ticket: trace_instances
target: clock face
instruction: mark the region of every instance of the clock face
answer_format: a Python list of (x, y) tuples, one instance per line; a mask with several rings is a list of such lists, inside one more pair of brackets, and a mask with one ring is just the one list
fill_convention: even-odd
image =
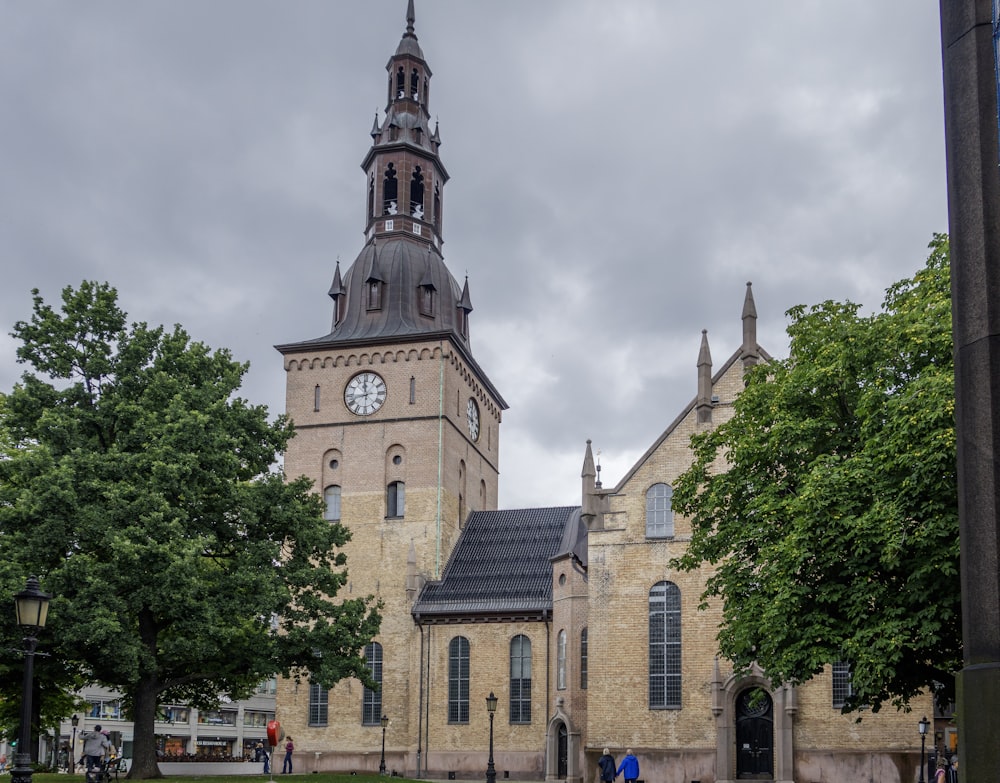
[(363, 372), (354, 376), (347, 384), (344, 395), (345, 402), (350, 411), (358, 415), (366, 416), (374, 413), (381, 408), (386, 398), (386, 383), (378, 374), (371, 372)]
[(477, 404), (474, 399), (470, 398), (467, 404), (467, 421), (469, 433), (473, 440), (478, 440), (480, 432), (480, 426), (479, 409)]

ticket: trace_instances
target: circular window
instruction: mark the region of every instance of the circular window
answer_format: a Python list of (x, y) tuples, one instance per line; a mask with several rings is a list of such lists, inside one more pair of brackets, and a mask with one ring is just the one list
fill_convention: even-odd
[(329, 467), (332, 469), (337, 469), (339, 466), (339, 461), (336, 459), (331, 459), (329, 463)]
[(392, 458), (393, 465), (400, 465), (402, 461), (402, 457), (398, 455), (397, 455)]
[(566, 581), (566, 577), (565, 574), (560, 574), (558, 578), (558, 581), (559, 585), (564, 585)]

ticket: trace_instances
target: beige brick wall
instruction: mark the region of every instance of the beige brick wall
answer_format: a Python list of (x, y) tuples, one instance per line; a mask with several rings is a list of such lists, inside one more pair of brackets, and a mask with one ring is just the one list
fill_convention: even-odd
[[(421, 636), (410, 615), (413, 594), (407, 594), (407, 562), (412, 547), (419, 572), (427, 579), (439, 576), (469, 510), (495, 509), (497, 501), (500, 406), (447, 341), (381, 347), (354, 353), (315, 352), (286, 356), (287, 383), (286, 410), (298, 429), (285, 457), (286, 475), (310, 477), (318, 492), (331, 483), (342, 486), (342, 520), (353, 536), (345, 548), (349, 578), (343, 597), (372, 596), (383, 602), (381, 633), (376, 639), (384, 646), (382, 709), (392, 720), (386, 734), (387, 749), (414, 751), (417, 743)], [(339, 683), (329, 694), (329, 726), (308, 727), (308, 683), (279, 682), (277, 715), (301, 754), (349, 752), (356, 760), (381, 747), (381, 726), (361, 726), (363, 688), (355, 679)], [(359, 417), (348, 411), (342, 399), (347, 382), (362, 369), (377, 372), (387, 384), (385, 405), (371, 416)], [(405, 516), (400, 519), (386, 519), (385, 488), (390, 481), (405, 481)], [(466, 412), (469, 397), (476, 399), (480, 414), (480, 437), (474, 443), (468, 435)], [(478, 655), (482, 656), (487, 645), (479, 645)]]

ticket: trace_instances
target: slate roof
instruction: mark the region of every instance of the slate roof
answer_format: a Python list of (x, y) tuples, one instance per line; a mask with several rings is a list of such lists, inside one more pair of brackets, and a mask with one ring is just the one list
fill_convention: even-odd
[(551, 559), (565, 551), (567, 540), (576, 541), (580, 538), (580, 506), (473, 512), (470, 516), (439, 581), (426, 583), (411, 612), (418, 623), (479, 622), (515, 619), (542, 620), (550, 616), (552, 607), (552, 576)]

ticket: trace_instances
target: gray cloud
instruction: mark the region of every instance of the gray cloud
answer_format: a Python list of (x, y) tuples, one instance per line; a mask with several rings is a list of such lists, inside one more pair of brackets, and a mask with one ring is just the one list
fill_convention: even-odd
[[(602, 450), (604, 484), (614, 484), (693, 396), (700, 329), (707, 328), (717, 363), (737, 348), (744, 283), (753, 279), (761, 341), (777, 356), (785, 352), (785, 309), (833, 297), (878, 307), (885, 287), (919, 268), (932, 232), (947, 230), (937, 3), (844, 3), (676, 4), (642, 0), (509, 0), (505, 3), (417, 0), (417, 34), (434, 74), (430, 112), (441, 121), (442, 157), (451, 175), (445, 206), (445, 259), (459, 280), (468, 272), (474, 305), (472, 342), (478, 360), (511, 405), (503, 426), (501, 503), (516, 506), (577, 502), (584, 440)], [(134, 320), (184, 325), (194, 337), (252, 363), (244, 394), (282, 411), (284, 374), (272, 345), (326, 333), (331, 309), (325, 294), (337, 259), (350, 264), (360, 248), (365, 194), (361, 164), (373, 115), (384, 107), (385, 63), (404, 29), (405, 0), (276, 3), (265, 0), (209, 0), (200, 4), (40, 1), (7, 6), (0, 36), (0, 248), (6, 274), (1, 294), (0, 388), (9, 389), (19, 376), (8, 327), (29, 314), (32, 286), (54, 302), (61, 288), (90, 278), (110, 281)]]

